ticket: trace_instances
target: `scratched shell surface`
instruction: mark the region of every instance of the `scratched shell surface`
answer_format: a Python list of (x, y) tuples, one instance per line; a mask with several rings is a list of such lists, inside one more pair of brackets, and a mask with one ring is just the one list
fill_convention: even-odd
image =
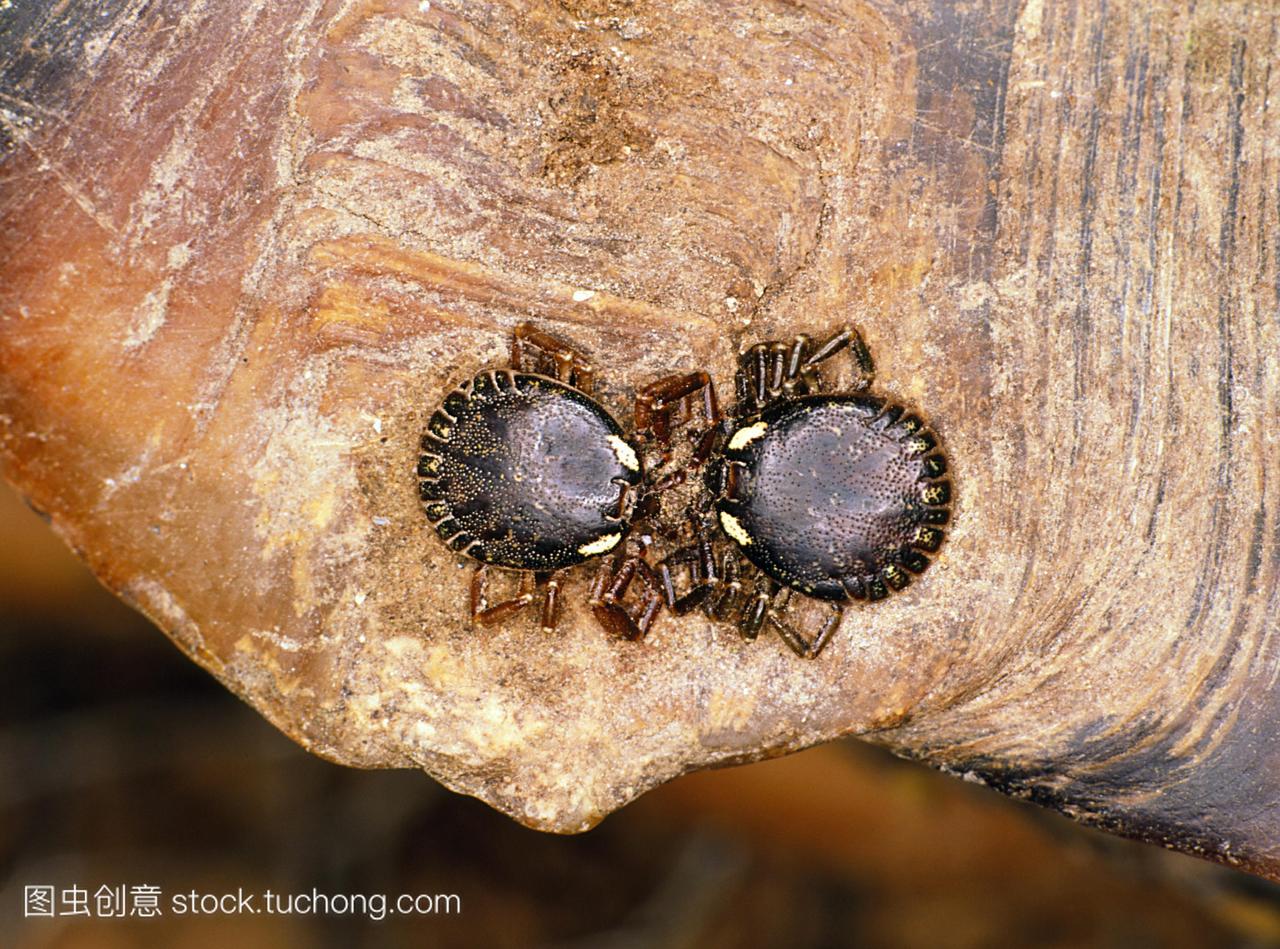
[[(538, 828), (582, 829), (657, 783), (694, 768), (767, 756), (853, 732), (1109, 827), (1275, 874), (1280, 870), (1277, 607), (1280, 346), (1276, 179), (1280, 178), (1280, 12), (1230, 3), (797, 2), (356, 0), (111, 3), (14, 4), (0, 12), (0, 450), (4, 472), (113, 589), (145, 611), (191, 656), (308, 749), (349, 765), (420, 768)], [(747, 644), (696, 617), (663, 620), (644, 644), (610, 642), (583, 608), (586, 573), (571, 574), (563, 629), (550, 641), (528, 622), (477, 632), (464, 619), (468, 573), (428, 531), (411, 476), (426, 415), (455, 384), (504, 359), (510, 328), (527, 319), (574, 341), (596, 362), (607, 408), (625, 420), (635, 388), (667, 372), (707, 368), (727, 397), (735, 352), (748, 342), (857, 322), (878, 362), (877, 392), (921, 412), (944, 438), (955, 484), (954, 525), (938, 560), (905, 594), (852, 610), (820, 661), (800, 662), (774, 637)]]

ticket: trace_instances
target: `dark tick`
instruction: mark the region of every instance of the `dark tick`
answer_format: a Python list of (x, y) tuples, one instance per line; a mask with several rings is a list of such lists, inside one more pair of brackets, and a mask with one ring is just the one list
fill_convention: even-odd
[[(645, 561), (648, 538), (628, 536), (641, 498), (649, 492), (639, 453), (614, 417), (593, 397), (594, 374), (583, 356), (566, 344), (526, 323), (514, 331), (509, 368), (485, 370), (450, 393), (429, 419), (417, 468), (420, 494), (428, 518), (442, 541), (452, 550), (478, 562), (471, 584), (471, 616), (482, 625), (496, 624), (526, 608), (541, 594), (543, 630), (555, 629), (560, 607), (561, 571), (609, 553), (592, 586), (590, 604), (599, 622), (614, 634), (631, 639), (643, 638), (662, 604), (657, 576)], [(637, 396), (636, 415), (646, 425), (642, 438), (669, 413), (665, 391), (648, 387)], [(518, 574), (516, 594), (504, 600), (492, 597), (493, 567)], [(629, 590), (636, 592), (631, 603), (624, 602)]]
[[(708, 491), (691, 515), (693, 542), (669, 555), (659, 566), (668, 605), (678, 614), (698, 606), (715, 618), (735, 622), (745, 639), (754, 639), (767, 622), (800, 657), (813, 658), (821, 652), (840, 622), (844, 602), (881, 599), (907, 585), (926, 568), (941, 544), (950, 514), (951, 491), (945, 458), (932, 431), (920, 417), (887, 400), (866, 394), (874, 375), (871, 356), (857, 331), (850, 327), (815, 348), (807, 337), (755, 344), (739, 358), (734, 414), (719, 426), (719, 440), (707, 476)], [(794, 591), (826, 604), (827, 616), (812, 636), (803, 635), (785, 618)], [(845, 349), (852, 355), (854, 378), (847, 391), (824, 394), (818, 366)], [(732, 545), (717, 559), (707, 523), (710, 516)], [(674, 570), (683, 567), (689, 574), (688, 591), (677, 594)], [(737, 560), (743, 556), (759, 573), (753, 576)]]

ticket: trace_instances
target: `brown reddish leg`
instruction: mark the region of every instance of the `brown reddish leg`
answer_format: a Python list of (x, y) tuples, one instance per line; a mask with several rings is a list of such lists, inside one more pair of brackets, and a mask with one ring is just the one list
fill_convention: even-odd
[(519, 571), (519, 579), (516, 594), (509, 599), (493, 602), (491, 598), (492, 570), (498, 569), (481, 563), (473, 572), (471, 586), (471, 614), (473, 622), (483, 626), (492, 626), (500, 623), (522, 611), (537, 599), (539, 586), (544, 587), (541, 623), (543, 631), (549, 633), (554, 631), (559, 617), (559, 594), (560, 582), (558, 573), (534, 573)]
[[(741, 578), (739, 557), (735, 551), (728, 551), (724, 558), (719, 581), (711, 586), (702, 603), (704, 613), (714, 620), (733, 623), (744, 640), (754, 641), (766, 625), (775, 630), (790, 649), (803, 659), (814, 659), (822, 652), (838, 627), (843, 614), (843, 607), (837, 603), (821, 603), (831, 613), (812, 634), (797, 629), (792, 620), (787, 616), (794, 591), (760, 575), (754, 581)], [(686, 597), (698, 591), (696, 587)]]
[[(694, 543), (674, 550), (658, 564), (658, 568), (664, 599), (669, 609), (677, 615), (683, 615), (702, 604), (720, 586), (721, 574), (717, 568), (711, 537), (701, 517), (691, 513), (689, 520), (694, 538)], [(684, 567), (688, 577), (687, 589), (683, 592), (677, 590), (677, 571)]]
[[(637, 538), (628, 538), (622, 552), (602, 564), (591, 587), (590, 603), (597, 621), (609, 632), (620, 638), (634, 641), (643, 639), (649, 630), (663, 602), (659, 580), (645, 560), (647, 542)], [(635, 583), (635, 602), (628, 606), (627, 595)]]
[(544, 595), (541, 622), (541, 630), (548, 635), (554, 631), (558, 622), (560, 606), (559, 599), (560, 582), (558, 574), (538, 574), (539, 580), (544, 580), (546, 590)]
[(842, 351), (849, 349), (854, 367), (854, 378), (850, 386), (852, 391), (859, 392), (868, 388), (874, 376), (874, 367), (870, 353), (858, 331), (852, 327), (847, 327), (813, 349), (808, 336), (798, 335), (789, 342), (777, 341), (757, 343), (741, 355), (735, 381), (737, 404), (736, 414), (740, 418), (755, 414), (780, 397), (808, 394), (822, 388), (817, 366)]
[[(681, 483), (690, 471), (705, 463), (713, 450), (721, 415), (713, 384), (705, 371), (667, 376), (641, 389), (635, 400), (635, 434), (651, 455), (645, 459), (645, 484), (636, 505), (642, 518), (655, 514), (660, 493)], [(673, 583), (668, 565), (661, 580), (647, 562), (648, 541), (632, 536), (618, 554), (601, 565), (591, 589), (591, 604), (596, 618), (606, 630), (629, 641), (644, 638), (667, 597), (663, 593)], [(676, 431), (691, 425), (692, 455), (682, 459), (675, 471), (663, 471), (672, 459), (672, 444)], [(685, 612), (697, 604), (692, 600), (680, 600), (678, 612)], [(705, 541), (706, 551), (699, 564), (710, 557), (709, 541)], [(693, 593), (695, 601), (706, 594), (701, 589)], [(701, 565), (692, 568), (701, 578)]]
[(827, 645), (838, 626), (843, 615), (843, 608), (839, 603), (827, 602), (822, 605), (830, 609), (831, 614), (810, 638), (794, 628), (785, 616), (793, 592), (791, 588), (771, 583), (774, 588), (765, 611), (765, 619), (769, 626), (776, 630), (785, 643), (801, 658), (815, 659)]
[(721, 415), (714, 387), (707, 372), (698, 371), (664, 377), (640, 390), (636, 397), (635, 426), (638, 438), (657, 446), (664, 462), (669, 459), (673, 433), (680, 428), (694, 423), (695, 416), (701, 416), (701, 435), (696, 428), (693, 436), (698, 442), (687, 468), (695, 468), (705, 462), (711, 452)]
[(722, 554), (718, 587), (712, 589), (702, 604), (703, 613), (713, 620), (721, 622), (733, 622), (733, 617), (740, 615), (746, 607), (748, 594), (741, 578), (741, 559), (735, 549), (725, 549)]
[[(689, 475), (703, 465), (711, 455), (721, 430), (722, 416), (714, 387), (707, 372), (698, 371), (664, 377), (637, 392), (635, 408), (635, 433), (646, 454), (644, 461), (645, 477), (642, 516), (652, 516), (658, 512), (662, 494), (684, 482)], [(680, 459), (671, 471), (675, 432), (688, 427), (688, 440), (693, 443), (692, 452)], [(701, 513), (690, 511), (691, 518)]]
[(525, 323), (516, 327), (513, 333), (510, 366), (515, 371), (535, 373), (548, 376), (572, 386), (589, 395), (594, 391), (594, 372), (584, 356), (576, 350), (552, 336), (538, 329), (532, 323)]

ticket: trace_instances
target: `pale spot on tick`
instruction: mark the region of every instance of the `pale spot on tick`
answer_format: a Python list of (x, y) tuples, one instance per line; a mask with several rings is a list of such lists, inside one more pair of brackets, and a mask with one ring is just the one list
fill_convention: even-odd
[(604, 536), (592, 542), (585, 544), (578, 548), (578, 552), (585, 557), (591, 557), (605, 553), (612, 549), (618, 544), (622, 537), (620, 531)]
[(752, 544), (752, 539), (736, 517), (727, 512), (721, 511), (719, 515), (722, 527), (727, 534), (742, 547)]
[(727, 446), (729, 450), (740, 450), (753, 441), (763, 436), (768, 428), (767, 422), (758, 422), (737, 430), (731, 438)]
[(640, 471), (639, 462), (634, 450), (625, 440), (615, 435), (609, 435), (608, 441), (615, 455), (623, 466), (632, 471)]

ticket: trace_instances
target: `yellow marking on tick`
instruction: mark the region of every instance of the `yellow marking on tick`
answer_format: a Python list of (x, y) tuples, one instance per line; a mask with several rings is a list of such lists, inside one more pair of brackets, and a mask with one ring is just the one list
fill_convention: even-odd
[(752, 539), (736, 517), (727, 512), (721, 511), (719, 515), (722, 527), (727, 534), (742, 547), (752, 544)]
[(729, 450), (740, 450), (748, 444), (764, 435), (768, 426), (766, 422), (757, 422), (736, 431), (731, 438), (727, 446)]
[(586, 557), (594, 556), (605, 553), (612, 549), (618, 544), (622, 537), (621, 532), (615, 532), (583, 545), (578, 548), (578, 553)]
[(639, 461), (633, 448), (623, 439), (615, 435), (608, 435), (608, 441), (615, 455), (623, 466), (632, 471), (639, 471)]

